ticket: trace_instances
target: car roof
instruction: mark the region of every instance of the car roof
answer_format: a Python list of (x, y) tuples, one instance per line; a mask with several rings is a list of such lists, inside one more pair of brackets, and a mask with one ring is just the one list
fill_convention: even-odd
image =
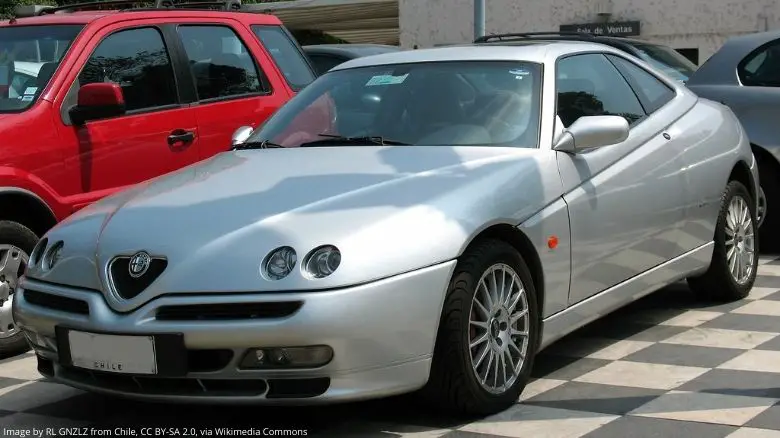
[(513, 34), (501, 35), (488, 35), (484, 38), (492, 38), (488, 40), (480, 42), (480, 44), (510, 44), (523, 43), (529, 41), (580, 41), (606, 44), (614, 47), (637, 46), (641, 45), (648, 46), (662, 46), (660, 44), (640, 39), (609, 35), (598, 35), (579, 33), (569, 33), (543, 32), (541, 33)]
[(716, 53), (706, 60), (689, 79), (688, 85), (739, 85), (739, 80), (737, 74), (737, 65), (755, 50), (772, 41), (780, 38), (780, 29), (771, 31), (748, 34), (729, 38)]
[(334, 71), (353, 68), (383, 65), (422, 62), (473, 61), (524, 61), (542, 63), (550, 56), (556, 57), (564, 54), (591, 51), (601, 51), (617, 53), (623, 53), (618, 50), (603, 44), (580, 41), (529, 41), (524, 43), (517, 43), (500, 45), (496, 44), (473, 44), (400, 51), (353, 59), (333, 68)]
[(63, 13), (50, 13), (37, 16), (18, 18), (14, 20), (6, 20), (0, 21), (0, 26), (48, 25), (65, 24), (87, 24), (102, 19), (107, 24), (124, 21), (154, 18), (188, 18), (211, 19), (237, 18), (242, 21), (247, 21), (257, 24), (282, 25), (278, 17), (272, 15), (248, 12), (205, 10), (175, 9), (151, 9), (84, 11), (78, 11)]
[(327, 54), (342, 55), (348, 57), (359, 57), (403, 50), (396, 46), (377, 44), (322, 44), (320, 45), (311, 45), (303, 46), (304, 52), (315, 54)]

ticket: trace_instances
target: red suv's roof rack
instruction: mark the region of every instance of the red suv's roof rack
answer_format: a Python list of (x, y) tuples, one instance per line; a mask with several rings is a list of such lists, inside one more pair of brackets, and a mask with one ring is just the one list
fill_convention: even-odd
[(20, 6), (15, 9), (15, 17), (19, 18), (66, 12), (112, 9), (131, 10), (147, 10), (154, 9), (158, 10), (175, 9), (216, 9), (230, 11), (240, 11), (242, 6), (241, 0), (205, 1), (196, 1), (192, 2), (169, 0), (110, 0), (106, 1), (97, 1), (74, 4), (59, 6), (48, 6), (36, 5)]

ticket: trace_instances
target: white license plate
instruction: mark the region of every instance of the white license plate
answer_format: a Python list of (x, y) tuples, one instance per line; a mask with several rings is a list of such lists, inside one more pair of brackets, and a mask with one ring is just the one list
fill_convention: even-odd
[(69, 330), (68, 334), (72, 364), (77, 367), (93, 370), (117, 373), (134, 374), (157, 374), (157, 369), (154, 336), (128, 336), (95, 334)]

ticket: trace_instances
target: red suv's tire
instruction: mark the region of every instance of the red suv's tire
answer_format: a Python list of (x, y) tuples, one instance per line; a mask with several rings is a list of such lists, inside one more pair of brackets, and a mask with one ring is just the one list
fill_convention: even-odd
[[(22, 332), (15, 325), (10, 317), (11, 301), (13, 297), (13, 291), (34, 247), (38, 240), (38, 236), (28, 228), (18, 223), (10, 221), (0, 221), (0, 287), (4, 287), (3, 284), (10, 285), (10, 298), (0, 308), (0, 325), (0, 357), (6, 357), (20, 354), (30, 349), (29, 345)], [(15, 273), (5, 272), (6, 261), (22, 261)], [(9, 324), (13, 324), (12, 328)]]

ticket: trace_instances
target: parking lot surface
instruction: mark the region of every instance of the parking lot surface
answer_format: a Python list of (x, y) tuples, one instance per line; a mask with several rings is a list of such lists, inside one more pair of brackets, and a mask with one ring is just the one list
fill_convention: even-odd
[(37, 436), (61, 436), (61, 427), (80, 426), (108, 429), (117, 437), (116, 427), (134, 427), (138, 435), (143, 427), (179, 427), (179, 436), (227, 427), (239, 432), (254, 428), (252, 436), (450, 437), (608, 437), (720, 437), (743, 438), (780, 437), (780, 257), (762, 257), (756, 284), (748, 300), (724, 305), (704, 304), (694, 299), (684, 284), (671, 286), (580, 330), (546, 349), (536, 360), (533, 379), (518, 404), (499, 415), (466, 423), (436, 416), (404, 398), (317, 408), (284, 408), (217, 406), (189, 406), (133, 402), (89, 394), (44, 380), (37, 372), (33, 353), (0, 361), (0, 428), (6, 437), (15, 431), (38, 431)]

